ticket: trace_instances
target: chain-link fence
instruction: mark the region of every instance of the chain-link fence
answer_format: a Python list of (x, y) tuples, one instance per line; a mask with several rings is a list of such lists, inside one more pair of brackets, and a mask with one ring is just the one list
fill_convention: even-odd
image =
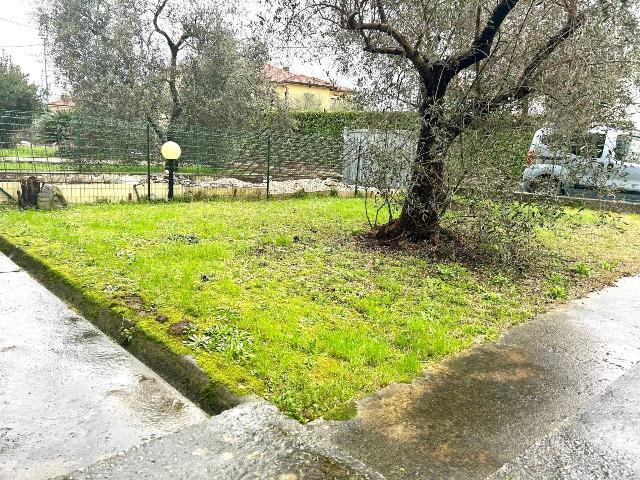
[[(371, 187), (380, 190), (405, 186), (416, 150), (416, 131), (377, 129), (345, 129), (342, 135), (315, 135), (264, 128), (246, 132), (213, 130), (197, 126), (180, 125), (171, 127), (166, 137), (180, 144), (183, 151), (175, 172), (175, 196), (202, 198), (227, 195), (252, 197), (333, 190), (349, 195)], [(50, 113), (34, 117), (23, 114), (0, 112), (0, 201), (16, 201), (24, 179), (35, 177), (34, 181), (55, 186), (68, 203), (133, 201), (168, 198), (168, 174), (159, 150), (163, 141), (147, 121), (125, 121), (90, 117), (73, 112)], [(462, 186), (485, 191), (513, 191), (519, 188), (527, 152), (535, 129), (534, 122), (509, 118), (480, 130), (466, 132), (450, 147), (447, 162), (447, 182), (454, 188)]]
[[(168, 183), (166, 165), (160, 154), (161, 139), (147, 122), (130, 122), (81, 117), (73, 113), (51, 114), (32, 119), (24, 114), (0, 113), (0, 196), (7, 200), (17, 200), (21, 180), (33, 176), (40, 182), (57, 186), (67, 202), (124, 201), (166, 198)], [(175, 183), (175, 196), (211, 196), (221, 194), (260, 196), (304, 190), (309, 191), (355, 188), (342, 183), (345, 165), (359, 161), (360, 141), (337, 136), (310, 135), (293, 132), (276, 132), (266, 128), (249, 132), (214, 131), (194, 126), (171, 127), (167, 137), (181, 145), (182, 155), (176, 164)]]

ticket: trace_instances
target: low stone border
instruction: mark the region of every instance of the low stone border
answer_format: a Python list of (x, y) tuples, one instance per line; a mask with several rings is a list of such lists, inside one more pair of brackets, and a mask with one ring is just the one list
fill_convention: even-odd
[(515, 192), (510, 196), (514, 199), (525, 202), (533, 203), (550, 202), (562, 205), (578, 205), (593, 209), (598, 209), (622, 213), (633, 213), (640, 214), (640, 201), (636, 203), (631, 202), (577, 197), (565, 196), (547, 197), (543, 195), (524, 192)]
[[(225, 385), (212, 382), (209, 378), (197, 365), (193, 357), (175, 354), (143, 332), (138, 330), (131, 341), (123, 347), (152, 369), (175, 388), (209, 414), (214, 415), (246, 402), (254, 401), (258, 398), (252, 395), (240, 397), (232, 393)], [(0, 234), (0, 251), (7, 255), (13, 261), (106, 334), (121, 344), (121, 329), (134, 326), (131, 322), (127, 321), (107, 307), (75, 287), (63, 276), (42, 263), (21, 248), (16, 246)]]

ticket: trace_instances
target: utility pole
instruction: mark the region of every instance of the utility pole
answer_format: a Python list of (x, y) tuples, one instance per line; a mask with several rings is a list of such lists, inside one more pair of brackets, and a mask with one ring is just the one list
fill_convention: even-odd
[(47, 103), (50, 101), (49, 95), (50, 95), (49, 89), (48, 74), (47, 51), (47, 43), (48, 33), (46, 29), (43, 36), (43, 50), (44, 72), (45, 92)]

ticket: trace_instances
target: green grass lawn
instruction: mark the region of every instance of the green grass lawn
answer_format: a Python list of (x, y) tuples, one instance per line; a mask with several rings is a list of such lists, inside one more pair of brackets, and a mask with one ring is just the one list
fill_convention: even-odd
[(28, 146), (19, 145), (13, 148), (0, 148), (0, 159), (3, 157), (8, 157), (15, 158), (16, 156), (22, 159), (29, 158), (45, 158), (58, 155), (58, 147), (53, 146), (36, 145)]
[[(31, 157), (25, 157), (18, 161), (13, 161), (14, 156), (10, 161), (2, 159), (0, 154), (0, 171), (13, 172), (66, 172), (89, 173), (119, 173), (146, 174), (147, 170), (147, 166), (143, 163), (135, 164), (118, 164), (104, 163), (74, 162), (73, 159), (65, 162), (45, 162), (32, 160)], [(216, 167), (183, 164), (179, 166), (177, 174), (219, 174), (222, 170)], [(151, 173), (157, 174), (165, 171), (165, 163), (156, 163), (151, 165)]]
[[(0, 234), (89, 294), (137, 323), (138, 328), (176, 353), (193, 355), (206, 374), (240, 394), (256, 393), (277, 404), (285, 413), (304, 421), (323, 416), (337, 419), (352, 410), (353, 402), (394, 381), (409, 381), (437, 360), (483, 341), (496, 339), (507, 327), (525, 320), (555, 302), (610, 283), (619, 276), (640, 271), (640, 216), (623, 216), (618, 222), (599, 225), (599, 217), (589, 212), (573, 212), (571, 228), (540, 232), (544, 255), (520, 276), (492, 267), (467, 267), (458, 263), (434, 260), (423, 254), (370, 248), (356, 237), (368, 229), (361, 199), (296, 198), (271, 202), (227, 201), (191, 203), (78, 206), (55, 212), (0, 210)], [(186, 319), (196, 327), (186, 335), (171, 336), (167, 325)], [(168, 324), (155, 321), (160, 314), (169, 317)]]

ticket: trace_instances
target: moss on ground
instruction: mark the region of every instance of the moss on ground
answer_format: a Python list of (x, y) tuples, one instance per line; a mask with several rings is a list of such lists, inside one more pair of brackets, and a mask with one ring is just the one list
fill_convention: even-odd
[[(480, 342), (496, 339), (508, 327), (523, 321), (550, 305), (608, 284), (620, 276), (640, 271), (640, 216), (627, 215), (603, 224), (599, 216), (587, 211), (572, 211), (564, 228), (540, 231), (541, 253), (539, 260), (518, 277), (509, 270), (434, 260), (416, 251), (370, 250), (357, 241), (357, 235), (367, 230), (361, 199), (305, 198), (266, 202), (237, 201), (161, 204), (134, 204), (78, 206), (55, 212), (0, 210), (0, 234), (94, 300), (109, 306), (176, 354), (192, 354), (209, 377), (228, 386), (235, 394), (260, 394), (293, 417), (305, 421), (323, 416), (339, 419), (354, 413), (354, 401), (392, 382), (412, 380), (428, 365)], [(168, 326), (185, 319), (194, 327), (181, 336), (170, 335)]]

